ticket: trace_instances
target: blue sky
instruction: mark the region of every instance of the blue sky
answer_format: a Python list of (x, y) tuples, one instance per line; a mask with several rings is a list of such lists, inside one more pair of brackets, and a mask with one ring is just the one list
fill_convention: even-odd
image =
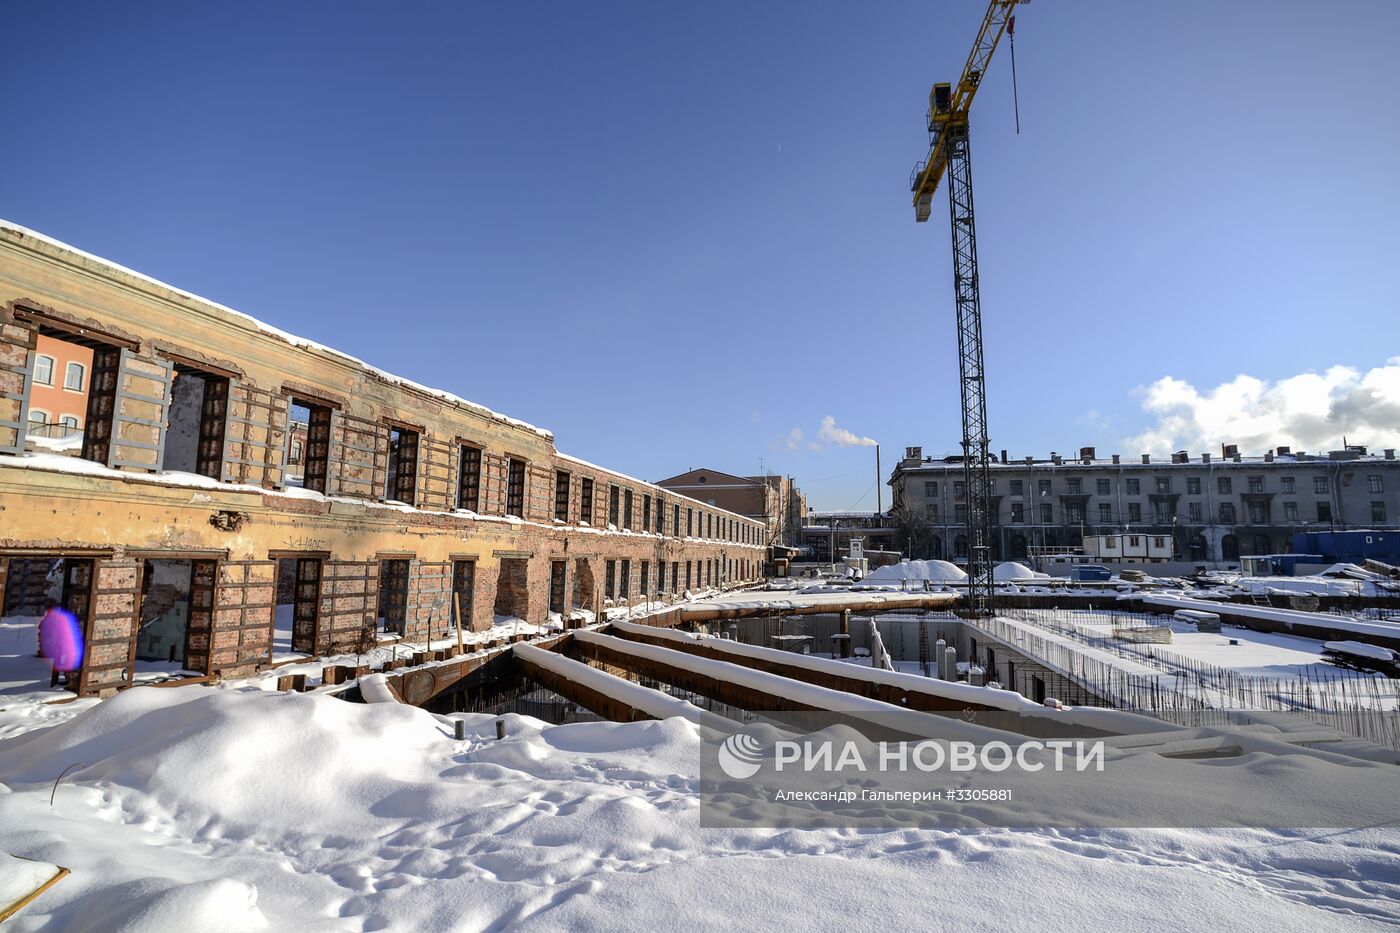
[[(0, 98), (10, 133), (0, 153), (0, 215), (407, 375), (555, 430), (561, 450), (654, 480), (692, 467), (792, 473), (820, 509), (874, 506), (874, 452), (841, 433), (880, 440), (887, 468), (907, 444), (951, 453), (960, 435), (946, 207), (940, 196), (929, 224), (914, 224), (905, 180), (927, 144), (922, 122), (930, 82), (957, 78), (984, 6), (981, 2), (560, 3), (4, 4), (0, 22), (11, 56)], [(1400, 86), (1393, 64), (1400, 3), (1041, 2), (1017, 15), (1022, 135), (1014, 135), (1006, 46), (974, 105), (973, 146), (993, 447), (1019, 455), (1095, 445), (1102, 452), (1273, 441), (1318, 449), (1333, 437), (1391, 446), (1400, 435), (1400, 319), (1395, 278), (1400, 252)]]

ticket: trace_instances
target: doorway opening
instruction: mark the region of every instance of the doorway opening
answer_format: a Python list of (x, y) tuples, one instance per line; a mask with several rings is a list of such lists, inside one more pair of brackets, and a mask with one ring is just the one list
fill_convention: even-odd
[(575, 562), (574, 582), (572, 604), (573, 609), (591, 610), (594, 602), (594, 581), (590, 561), (585, 558), (577, 558)]
[(501, 558), (494, 612), (497, 617), (525, 620), (528, 611), (528, 587), (527, 583), (528, 561), (524, 558)]
[(191, 597), (193, 578), (193, 560), (149, 559), (142, 562), (142, 578), (140, 608), (135, 658), (141, 661), (185, 662), (190, 631)]
[(453, 597), (452, 616), (456, 628), (465, 631), (470, 631), (474, 605), (473, 600), (476, 562), (471, 560), (458, 560), (453, 562), (452, 593)]
[(315, 557), (285, 557), (278, 559), (273, 654), (292, 653), (319, 654), (317, 644), (320, 632), (320, 596), (323, 559)]
[(379, 630), (387, 634), (403, 636), (406, 630), (410, 561), (406, 559), (385, 559), (380, 562), (379, 604)]

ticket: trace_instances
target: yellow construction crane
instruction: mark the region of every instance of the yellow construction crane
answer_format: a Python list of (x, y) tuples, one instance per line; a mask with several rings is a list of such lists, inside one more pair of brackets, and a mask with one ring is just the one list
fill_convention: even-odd
[(948, 166), (950, 149), (950, 129), (967, 129), (972, 101), (998, 44), (1014, 21), (1013, 11), (1018, 2), (1027, 4), (1030, 0), (991, 0), (972, 50), (955, 89), (950, 83), (935, 83), (929, 97), (927, 125), (930, 136), (929, 156), (917, 165), (911, 180), (917, 222), (926, 222), (930, 215), (932, 199)]
[(1019, 0), (991, 0), (976, 40), (956, 87), (944, 82), (933, 84), (926, 123), (930, 136), (928, 157), (916, 166), (910, 180), (917, 222), (928, 220), (934, 194), (942, 178), (947, 175), (952, 235), (954, 283), (958, 330), (962, 412), (968, 584), (968, 608), (973, 614), (990, 615), (993, 611), (993, 574), (991, 493), (982, 334), (968, 133), (969, 108), (1002, 35), (1014, 32), (1014, 10)]

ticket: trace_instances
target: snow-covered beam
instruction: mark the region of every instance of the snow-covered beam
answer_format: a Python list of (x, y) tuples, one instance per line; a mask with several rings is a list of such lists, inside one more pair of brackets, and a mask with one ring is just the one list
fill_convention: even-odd
[(1150, 717), (1113, 710), (1086, 707), (1058, 708), (1036, 703), (1012, 691), (933, 679), (913, 674), (869, 668), (846, 662), (710, 637), (698, 637), (691, 634), (625, 622), (613, 622), (607, 631), (624, 639), (664, 647), (772, 673), (811, 684), (877, 700), (907, 709), (929, 712), (974, 711), (1013, 713), (1048, 720), (1078, 732), (1106, 734), (1148, 733), (1176, 728)]
[(746, 710), (761, 712), (824, 712), (844, 717), (855, 723), (875, 726), (878, 730), (907, 737), (939, 739), (964, 739), (978, 742), (1003, 741), (1014, 746), (1027, 738), (1023, 735), (970, 723), (959, 717), (940, 716), (738, 665), (729, 661), (700, 657), (670, 648), (632, 641), (587, 630), (573, 633), (571, 646), (578, 654)]
[(1400, 624), (1381, 621), (1364, 621), (1331, 614), (1163, 595), (1140, 595), (1135, 597), (1148, 607), (1159, 607), (1165, 609), (1207, 611), (1217, 615), (1225, 622), (1260, 631), (1283, 633), (1326, 641), (1355, 640), (1400, 651)]
[(517, 644), (513, 649), (515, 659), (526, 677), (598, 715), (611, 720), (625, 722), (641, 719), (663, 719), (678, 716), (700, 725), (728, 732), (733, 722), (681, 700), (531, 644)]

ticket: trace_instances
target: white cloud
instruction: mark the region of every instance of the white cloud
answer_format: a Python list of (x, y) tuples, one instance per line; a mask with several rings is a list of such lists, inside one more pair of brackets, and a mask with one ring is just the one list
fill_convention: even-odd
[(775, 443), (775, 447), (780, 446), (792, 451), (804, 451), (818, 452), (833, 447), (866, 447), (875, 446), (877, 442), (872, 438), (860, 436), (836, 425), (834, 417), (827, 416), (822, 419), (819, 429), (813, 438), (809, 438), (801, 427), (793, 427), (785, 437)]
[(822, 421), (817, 435), (818, 439), (826, 444), (842, 447), (862, 447), (877, 446), (877, 441), (871, 438), (859, 436), (846, 429), (837, 427), (833, 416), (825, 416)]
[(1225, 442), (1239, 445), (1241, 452), (1258, 453), (1282, 444), (1313, 452), (1337, 448), (1344, 434), (1348, 442), (1378, 447), (1400, 446), (1400, 355), (1364, 373), (1347, 366), (1334, 366), (1321, 373), (1304, 373), (1273, 382), (1242, 374), (1213, 388), (1203, 390), (1169, 375), (1143, 389), (1143, 410), (1157, 417), (1157, 423), (1126, 442), (1129, 448), (1161, 455), (1175, 450), (1212, 451)]

